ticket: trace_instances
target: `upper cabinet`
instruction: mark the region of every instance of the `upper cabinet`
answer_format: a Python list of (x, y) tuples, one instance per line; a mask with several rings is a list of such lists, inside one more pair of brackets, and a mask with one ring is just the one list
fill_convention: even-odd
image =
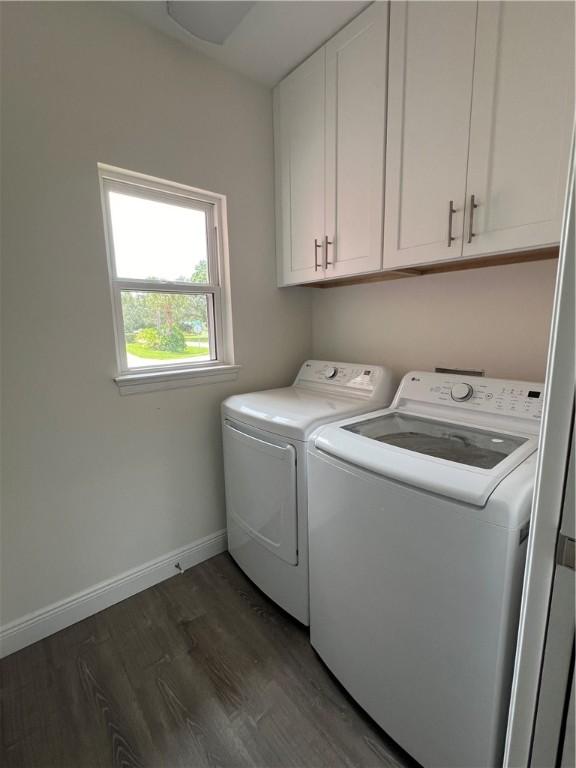
[(382, 265), (383, 195), (387, 73), (388, 4), (377, 1), (277, 86), (274, 93), (276, 168), (277, 240), (280, 285), (286, 285), (327, 279), (380, 270)]
[(325, 261), (327, 278), (333, 278), (378, 270), (382, 267), (382, 246), (387, 73), (388, 3), (377, 2), (330, 41), (326, 48), (326, 235), (328, 242)]
[(476, 23), (476, 4), (471, 2), (394, 2), (391, 7), (390, 64), (387, 150), (384, 267), (398, 267), (448, 259), (461, 254), (464, 222), (464, 210)]
[(564, 2), (513, 2), (509, 1), (485, 3), (415, 2), (391, 4), (391, 27), (384, 254), (385, 270), (469, 257), (531, 249), (556, 244), (559, 240), (573, 116), (574, 72), (574, 5)]
[(310, 282), (320, 277), (323, 271), (322, 251), (325, 234), (324, 217), (325, 177), (325, 53), (322, 48), (276, 87), (274, 98), (276, 189), (276, 216), (277, 250), (281, 257), (279, 264), (281, 284)]
[(315, 282), (381, 271), (394, 271), (462, 259), (544, 248), (558, 244), (574, 114), (574, 3), (559, 1), (448, 2), (411, 0), (407, 2), (375, 2), (277, 86), (274, 93), (276, 166), (277, 240), (280, 285)]
[(574, 4), (569, 2), (479, 2), (467, 186), (467, 208), (463, 255), (472, 256), (551, 245), (559, 242), (574, 113)]

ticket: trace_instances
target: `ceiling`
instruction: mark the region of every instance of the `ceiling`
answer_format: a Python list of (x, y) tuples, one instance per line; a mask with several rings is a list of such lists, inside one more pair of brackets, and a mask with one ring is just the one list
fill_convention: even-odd
[[(257, 81), (270, 86), (274, 85), (371, 3), (345, 0), (262, 0), (252, 3), (238, 3), (244, 7), (241, 12), (235, 10), (233, 2), (189, 2), (185, 0), (169, 3), (150, 0), (146, 2), (133, 2), (128, 4), (130, 11), (151, 26)], [(202, 39), (187, 32), (181, 24), (207, 38), (225, 41), (221, 44)]]

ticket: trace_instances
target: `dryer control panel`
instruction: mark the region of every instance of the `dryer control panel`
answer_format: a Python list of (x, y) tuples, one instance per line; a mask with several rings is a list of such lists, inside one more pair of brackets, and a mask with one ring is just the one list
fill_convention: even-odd
[(434, 404), (490, 414), (499, 414), (503, 416), (537, 420), (541, 419), (544, 384), (510, 380), (460, 376), (441, 373), (421, 372), (412, 372), (404, 376), (394, 402), (402, 400)]
[(345, 363), (330, 361), (308, 360), (302, 366), (294, 382), (294, 386), (306, 387), (347, 397), (358, 397), (375, 400), (375, 407), (381, 403), (392, 399), (395, 382), (394, 376), (390, 370), (382, 366)]

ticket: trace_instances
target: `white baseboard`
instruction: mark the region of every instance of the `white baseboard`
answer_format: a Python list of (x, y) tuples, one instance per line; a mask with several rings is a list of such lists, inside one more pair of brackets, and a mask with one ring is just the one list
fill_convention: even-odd
[(117, 603), (166, 579), (178, 574), (177, 564), (185, 570), (224, 551), (227, 545), (225, 529), (193, 542), (193, 543), (96, 585), (92, 587), (0, 627), (0, 658), (6, 656)]

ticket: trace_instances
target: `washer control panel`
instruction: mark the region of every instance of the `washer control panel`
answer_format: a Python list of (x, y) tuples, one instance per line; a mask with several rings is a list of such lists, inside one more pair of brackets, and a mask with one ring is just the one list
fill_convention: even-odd
[(401, 399), (469, 409), (489, 413), (496, 413), (512, 417), (527, 418), (537, 420), (541, 419), (544, 384), (510, 380), (470, 377), (428, 372), (411, 372), (404, 377), (397, 394), (396, 401)]
[(393, 379), (392, 373), (382, 366), (352, 364), (328, 361), (308, 360), (302, 366), (294, 383), (295, 386), (303, 386), (328, 392), (339, 393), (346, 396), (358, 396), (366, 398), (376, 397), (384, 385), (389, 389), (392, 385)]

